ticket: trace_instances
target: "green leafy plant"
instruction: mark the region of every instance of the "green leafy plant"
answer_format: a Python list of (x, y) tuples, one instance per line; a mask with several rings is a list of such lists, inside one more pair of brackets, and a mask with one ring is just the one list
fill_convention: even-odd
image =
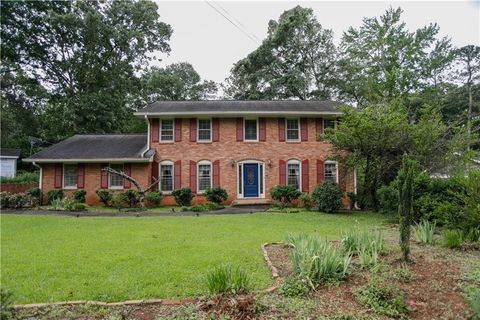
[(373, 271), (376, 271), (378, 267), (379, 263), (379, 252), (375, 244), (372, 246), (362, 246), (359, 248), (358, 255), (358, 259), (361, 267), (366, 269), (368, 268)]
[(70, 211), (74, 210), (74, 206), (75, 202), (73, 200), (66, 197), (62, 199), (54, 199), (51, 203), (51, 205), (50, 209), (53, 210), (65, 210)]
[(27, 183), (38, 182), (39, 180), (39, 172), (18, 171), (15, 177), (0, 177), (0, 183)]
[(204, 205), (200, 204), (196, 204), (198, 205), (194, 205), (190, 207), (189, 206), (189, 211), (198, 212), (208, 211), (207, 210), (207, 209)]
[(418, 223), (416, 224), (414, 230), (414, 234), (418, 242), (424, 244), (428, 244), (430, 245), (434, 244), (434, 235), (436, 228), (436, 222), (431, 222), (425, 219)]
[(106, 207), (110, 206), (110, 202), (111, 202), (113, 196), (111, 192), (109, 190), (103, 189), (99, 189), (95, 191), (99, 199), (99, 201), (103, 203)]
[(293, 185), (278, 185), (271, 188), (270, 191), (273, 200), (280, 201), (282, 204), (287, 205), (291, 204), (292, 202), (300, 197), (301, 193), (301, 192), (296, 189)]
[(477, 288), (470, 299), (468, 299), (468, 302), (474, 313), (473, 318), (475, 320), (480, 320), (480, 289), (478, 288)]
[(155, 206), (159, 206), (161, 201), (161, 192), (157, 191), (152, 191), (148, 193), (147, 193), (145, 197), (145, 200), (147, 200), (149, 204)]
[(190, 187), (186, 187), (178, 189), (177, 189), (172, 192), (172, 194), (174, 197), (177, 204), (181, 206), (190, 206), (192, 200), (194, 196), (192, 191)]
[(58, 199), (63, 199), (64, 197), (64, 193), (62, 189), (51, 189), (53, 190), (49, 190), (47, 193), (48, 204), (51, 204), (53, 200)]
[(125, 199), (128, 204), (130, 208), (134, 208), (138, 205), (139, 201), (139, 193), (131, 189), (129, 189), (123, 192)]
[(80, 189), (78, 190), (73, 191), (72, 196), (74, 201), (81, 203), (85, 203), (86, 193), (87, 193), (86, 190)]
[(462, 242), (462, 232), (459, 230), (453, 230), (446, 229), (443, 233), (443, 246), (449, 248), (453, 249), (455, 248), (459, 248)]
[(12, 194), (5, 194), (4, 196), (9, 198), (5, 198), (4, 201), (5, 205), (9, 208), (19, 209), (21, 208), (30, 207), (37, 201), (30, 194), (26, 193), (16, 193)]
[(127, 197), (126, 197), (125, 193), (121, 192), (123, 193), (118, 193), (114, 195), (113, 196), (111, 200), (111, 205), (116, 208), (120, 210), (120, 209), (125, 207), (128, 201)]
[(42, 205), (43, 199), (43, 193), (41, 189), (37, 187), (35, 188), (30, 189), (27, 193), (35, 200), (35, 204), (38, 205)]
[(404, 295), (397, 286), (385, 283), (385, 279), (373, 278), (366, 285), (354, 290), (354, 294), (359, 302), (371, 308), (375, 312), (392, 317), (399, 317), (405, 315), (408, 311), (408, 310)]
[(357, 196), (356, 193), (352, 192), (347, 192), (346, 194), (349, 199), (349, 208), (350, 210), (354, 210), (355, 209), (355, 205), (357, 200)]
[(204, 204), (205, 208), (209, 211), (213, 211), (218, 210), (225, 208), (226, 207), (222, 205), (214, 202), (207, 202)]
[(308, 210), (309, 210), (312, 208), (313, 204), (312, 200), (309, 194), (307, 193), (302, 193), (299, 199), (300, 201), (300, 206)]
[(82, 203), (74, 203), (74, 206), (73, 207), (75, 211), (85, 211), (87, 207), (86, 204)]
[(386, 252), (386, 246), (381, 230), (376, 229), (372, 230), (365, 228), (359, 228), (356, 224), (354, 227), (343, 233), (342, 242), (342, 247), (345, 252), (350, 252), (357, 255), (361, 251), (366, 251), (367, 253), (371, 253), (375, 250), (379, 254)]
[(13, 319), (13, 315), (12, 311), (14, 310), (13, 306), (14, 302), (13, 297), (13, 292), (9, 290), (2, 286), (0, 289), (0, 319), (3, 320)]
[(204, 193), (208, 200), (209, 201), (219, 204), (228, 199), (228, 194), (226, 190), (220, 187), (215, 187), (211, 188), (208, 188)]
[(248, 274), (244, 270), (237, 266), (235, 267), (230, 264), (224, 264), (214, 268), (206, 274), (205, 280), (206, 286), (210, 294), (238, 294), (247, 293), (250, 288), (250, 278)]
[(287, 277), (281, 285), (279, 289), (279, 293), (285, 296), (290, 297), (302, 297), (306, 295), (307, 295), (311, 288), (310, 287), (307, 281), (307, 280), (298, 277), (292, 276), (291, 277)]
[(9, 201), (11, 194), (8, 192), (3, 191), (1, 192), (0, 193), (0, 206), (2, 209), (10, 207), (9, 206)]
[(319, 211), (329, 213), (338, 211), (342, 204), (342, 198), (343, 194), (337, 184), (329, 181), (324, 181), (324, 182), (316, 186), (312, 194), (312, 200), (318, 208)]
[(405, 283), (407, 283), (411, 281), (412, 277), (412, 273), (408, 265), (404, 264), (402, 266), (395, 269), (394, 272), (396, 278), (401, 281)]

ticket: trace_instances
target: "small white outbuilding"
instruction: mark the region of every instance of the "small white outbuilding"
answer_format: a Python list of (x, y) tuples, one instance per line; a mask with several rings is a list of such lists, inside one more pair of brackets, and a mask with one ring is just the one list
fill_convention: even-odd
[(2, 148), (1, 150), (0, 148), (0, 176), (5, 177), (15, 177), (17, 168), (17, 161), (20, 156), (22, 150), (18, 149), (6, 149)]

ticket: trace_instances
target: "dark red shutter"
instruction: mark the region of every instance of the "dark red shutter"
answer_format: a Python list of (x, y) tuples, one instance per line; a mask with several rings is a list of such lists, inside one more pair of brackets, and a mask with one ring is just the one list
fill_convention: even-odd
[[(108, 188), (108, 173), (105, 171), (100, 170), (102, 171), (99, 172), (101, 173), (101, 177), (100, 182), (101, 188), (105, 189)], [(108, 164), (105, 163), (100, 165), (100, 169), (108, 167)]]
[[(131, 164), (129, 163), (125, 163), (123, 167), (123, 171), (126, 175), (131, 176)], [(131, 182), (129, 180), (125, 179), (123, 179), (123, 187), (128, 189), (129, 188), (131, 187)]]
[(243, 118), (237, 118), (236, 121), (236, 142), (243, 141)]
[(62, 188), (63, 172), (63, 164), (55, 164), (55, 170), (54, 187), (57, 188)]
[(217, 118), (213, 118), (212, 121), (212, 141), (214, 142), (218, 142), (219, 140), (219, 119)]
[(305, 192), (309, 192), (309, 160), (307, 159), (302, 161), (302, 191)]
[(181, 188), (181, 160), (179, 160), (174, 163), (174, 189), (178, 189)]
[(196, 162), (191, 160), (190, 163), (190, 186), (193, 193), (196, 193), (197, 189), (197, 171)]
[(151, 168), (151, 173), (152, 179), (151, 183), (152, 182), (158, 179), (159, 175), (159, 163), (154, 160), (152, 163)]
[(78, 164), (77, 167), (77, 188), (84, 188), (85, 186), (85, 165), (83, 164)]
[(220, 187), (220, 162), (219, 160), (215, 160), (213, 163), (213, 187)]
[(279, 160), (279, 184), (283, 185), (286, 184), (286, 162), (283, 160)]
[(323, 119), (321, 118), (316, 118), (316, 139), (317, 141), (321, 140), (321, 136), (323, 133)]
[(191, 142), (195, 142), (197, 138), (197, 122), (196, 118), (191, 118), (190, 121), (190, 140)]
[(300, 121), (301, 141), (308, 141), (308, 119), (306, 118), (301, 118)]
[(323, 182), (324, 180), (324, 161), (322, 160), (317, 160), (317, 184), (319, 184)]
[(182, 119), (180, 118), (176, 118), (175, 121), (175, 139), (174, 137), (175, 142), (179, 142), (182, 141)]
[(283, 118), (279, 118), (278, 121), (278, 128), (279, 140), (280, 142), (284, 142), (285, 140), (285, 119)]
[(259, 118), (259, 141), (266, 141), (266, 118)]
[(152, 119), (151, 122), (151, 142), (154, 143), (158, 143), (159, 141), (159, 119)]

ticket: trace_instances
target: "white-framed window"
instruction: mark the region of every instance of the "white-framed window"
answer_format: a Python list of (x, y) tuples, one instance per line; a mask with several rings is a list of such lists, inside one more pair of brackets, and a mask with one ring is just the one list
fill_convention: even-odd
[(286, 165), (287, 185), (291, 185), (295, 187), (298, 190), (300, 190), (301, 182), (301, 165), (300, 161), (296, 160), (289, 160)]
[(258, 141), (258, 120), (256, 119), (244, 119), (244, 140), (247, 141)]
[[(123, 179), (121, 176), (114, 174), (109, 173), (109, 188), (112, 189), (122, 189), (123, 187)], [(117, 164), (110, 164), (109, 167), (117, 171), (122, 171), (122, 173), (124, 169), (123, 164), (115, 163)]]
[(168, 193), (173, 191), (174, 187), (173, 182), (174, 176), (174, 169), (173, 162), (169, 161), (161, 161), (160, 164), (159, 168), (160, 180), (159, 187), (160, 185), (160, 191), (163, 192)]
[(172, 119), (161, 119), (160, 122), (160, 139), (158, 139), (162, 142), (170, 142), (174, 141), (174, 120)]
[(325, 180), (332, 181), (330, 182), (338, 183), (338, 165), (337, 161), (327, 160), (324, 164), (324, 176)]
[(330, 128), (334, 130), (336, 129), (336, 120), (334, 119), (323, 119), (323, 125), (324, 129)]
[(202, 193), (207, 190), (207, 189), (212, 187), (212, 166), (210, 161), (203, 160), (198, 162), (197, 175), (197, 188), (198, 193)]
[(75, 164), (64, 164), (63, 169), (63, 187), (66, 189), (73, 189), (77, 188), (77, 165)]
[(212, 123), (211, 119), (198, 119), (197, 128), (198, 135), (197, 136), (197, 140), (201, 142), (211, 142), (212, 132)]
[(285, 125), (286, 131), (286, 140), (289, 141), (300, 141), (300, 121), (297, 117), (297, 119), (286, 119), (286, 127)]

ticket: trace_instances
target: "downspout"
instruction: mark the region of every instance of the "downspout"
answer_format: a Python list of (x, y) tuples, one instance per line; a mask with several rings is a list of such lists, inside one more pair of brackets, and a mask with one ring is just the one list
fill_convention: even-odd
[(141, 157), (143, 158), (148, 150), (150, 150), (150, 124), (147, 115), (144, 115), (145, 120), (147, 124), (147, 146), (145, 150), (145, 151), (142, 152)]
[(31, 163), (36, 167), (40, 169), (39, 178), (39, 184), (38, 188), (42, 190), (43, 175), (43, 171), (42, 167), (34, 162)]

